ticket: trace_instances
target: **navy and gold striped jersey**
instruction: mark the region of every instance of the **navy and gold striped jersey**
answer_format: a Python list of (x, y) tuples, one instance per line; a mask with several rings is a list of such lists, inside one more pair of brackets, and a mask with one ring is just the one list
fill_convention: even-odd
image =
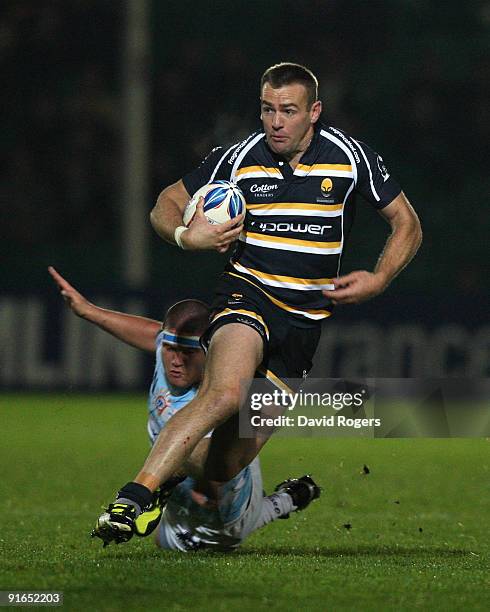
[(237, 276), (258, 288), (278, 307), (302, 318), (317, 320), (330, 316), (332, 308), (329, 300), (321, 293), (321, 289), (333, 289), (332, 278), (339, 275), (342, 252), (352, 223), (356, 193), (360, 194), (378, 210), (387, 205), (402, 191), (387, 170), (381, 157), (366, 145), (334, 128), (316, 124), (314, 137), (294, 171), (286, 160), (272, 152), (268, 146), (263, 132), (255, 132), (246, 139), (227, 148), (215, 148), (198, 168), (183, 177), (183, 182), (190, 196), (206, 183), (221, 179), (236, 182), (244, 193), (247, 204), (245, 225), (237, 247), (225, 271), (229, 274)]

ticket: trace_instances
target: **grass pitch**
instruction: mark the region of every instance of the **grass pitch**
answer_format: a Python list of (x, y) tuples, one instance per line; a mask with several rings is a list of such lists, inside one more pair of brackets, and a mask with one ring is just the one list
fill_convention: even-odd
[(485, 439), (461, 440), (273, 439), (260, 456), (267, 490), (285, 478), (311, 472), (324, 488), (322, 499), (286, 521), (277, 521), (252, 535), (238, 552), (227, 554), (203, 552), (184, 554), (158, 551), (150, 538), (105, 548), (88, 536), (103, 503), (110, 502), (118, 488), (134, 476), (148, 450), (144, 396), (8, 395), (0, 399), (2, 477), (0, 481), (1, 532), (0, 537), (0, 590), (63, 590), (65, 610), (132, 610), (153, 609), (176, 610), (416, 610), (487, 610), (490, 599), (489, 557), (490, 443)]

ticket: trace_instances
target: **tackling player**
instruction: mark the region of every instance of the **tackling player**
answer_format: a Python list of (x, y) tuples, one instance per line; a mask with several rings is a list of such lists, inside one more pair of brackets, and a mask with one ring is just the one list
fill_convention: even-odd
[[(147, 537), (160, 523), (156, 536), (156, 543), (163, 548), (187, 551), (205, 547), (226, 550), (234, 549), (252, 532), (278, 518), (287, 518), (290, 512), (306, 508), (312, 500), (319, 496), (320, 490), (309, 476), (287, 480), (276, 487), (277, 493), (264, 497), (259, 459), (255, 459), (222, 487), (219, 504), (213, 504), (195, 494), (195, 478), (206, 478), (205, 464), (211, 436), (210, 431), (196, 446), (183, 467), (170, 478), (148, 502), (145, 508), (129, 504), (134, 520), (127, 520), (128, 501), (123, 488), (118, 498), (98, 520), (94, 534), (106, 543), (128, 541), (134, 534)], [(154, 373), (148, 400), (148, 432), (152, 445), (171, 417), (185, 406), (195, 395), (202, 376), (205, 358), (204, 352), (199, 343), (199, 337), (207, 327), (209, 319), (209, 307), (199, 300), (184, 300), (168, 308), (163, 322), (101, 308), (89, 302), (51, 266), (49, 272), (71, 310), (80, 317), (98, 326), (131, 346), (154, 353), (156, 357)]]

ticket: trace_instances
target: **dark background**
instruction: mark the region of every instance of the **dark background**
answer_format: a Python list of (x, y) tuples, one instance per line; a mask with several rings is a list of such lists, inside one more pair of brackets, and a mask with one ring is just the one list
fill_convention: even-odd
[[(148, 214), (161, 189), (194, 167), (213, 146), (235, 142), (259, 125), (258, 94), (260, 75), (267, 66), (283, 60), (304, 63), (318, 75), (324, 108), (323, 121), (347, 131), (380, 152), (421, 217), (425, 240), (418, 256), (381, 298), (364, 307), (338, 310), (342, 318), (397, 316), (399, 320), (452, 320), (471, 326), (486, 321), (488, 309), (489, 159), (490, 105), (490, 1), (440, 2), (415, 0), (365, 1), (275, 0), (218, 2), (154, 0), (151, 13), (152, 44), (147, 67), (151, 90), (151, 145)], [(53, 287), (45, 268), (52, 263), (85, 293), (124, 294), (128, 292), (121, 269), (120, 208), (122, 181), (122, 113), (121, 85), (125, 3), (117, 0), (15, 0), (3, 2), (0, 20), (0, 57), (6, 85), (3, 91), (2, 168), (0, 223), (2, 230), (2, 279), (0, 295), (37, 294), (53, 297)], [(150, 230), (147, 247), (151, 257), (150, 282), (135, 292), (146, 299), (155, 313), (179, 296), (209, 297), (225, 257), (210, 253), (184, 253), (162, 241)], [(342, 270), (373, 267), (389, 228), (365, 202), (361, 202)]]

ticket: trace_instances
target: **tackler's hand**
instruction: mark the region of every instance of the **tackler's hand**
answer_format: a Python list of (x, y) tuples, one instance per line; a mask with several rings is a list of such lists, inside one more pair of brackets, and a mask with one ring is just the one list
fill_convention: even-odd
[(71, 310), (77, 315), (84, 318), (94, 306), (81, 294), (63, 277), (57, 271), (54, 267), (49, 266), (47, 270), (56, 283), (60, 291), (61, 295)]

